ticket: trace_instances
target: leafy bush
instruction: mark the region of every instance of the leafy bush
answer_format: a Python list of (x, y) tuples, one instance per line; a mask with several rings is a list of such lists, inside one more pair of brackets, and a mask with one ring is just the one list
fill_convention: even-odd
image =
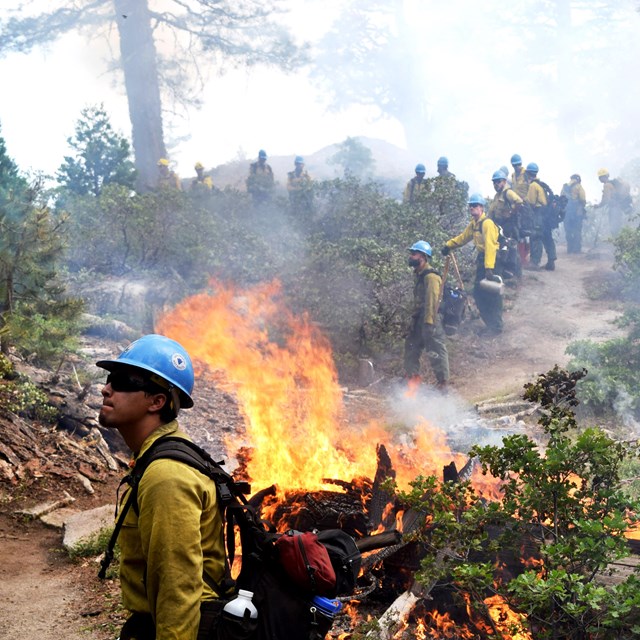
[[(605, 586), (598, 578), (606, 574), (611, 563), (629, 554), (625, 533), (639, 522), (640, 502), (630, 499), (621, 488), (621, 470), (625, 461), (638, 453), (636, 449), (614, 441), (601, 430), (593, 427), (577, 433), (574, 409), (577, 404), (576, 385), (585, 372), (569, 373), (556, 367), (525, 387), (525, 398), (541, 405), (542, 416), (539, 422), (546, 440), (543, 448), (521, 433), (504, 438), (502, 446), (473, 447), (468, 455), (477, 457), (483, 471), (501, 480), (501, 502), (485, 502), (469, 482), (440, 482), (433, 477), (416, 479), (410, 492), (398, 493), (399, 502), (424, 515), (424, 522), (414, 536), (426, 553), (419, 576), (420, 582), (450, 591), (464, 606), (469, 603), (475, 621), (500, 636), (488, 614), (488, 598), (499, 596), (521, 619), (515, 625), (536, 639), (551, 638), (603, 640), (612, 637), (634, 637), (640, 629), (638, 579), (635, 575), (614, 586)], [(511, 570), (521, 561), (521, 570), (514, 577), (504, 565), (508, 559)]]
[(577, 341), (569, 344), (566, 351), (572, 358), (568, 365), (573, 368), (584, 368), (589, 372), (578, 386), (578, 397), (582, 403), (598, 412), (612, 411), (621, 416), (640, 419), (640, 310), (636, 308), (628, 308), (616, 324), (629, 330), (627, 337), (614, 339), (601, 343), (595, 343), (587, 340)]
[(46, 423), (54, 423), (58, 415), (57, 409), (49, 403), (48, 396), (27, 378), (17, 374), (14, 367), (6, 356), (0, 353), (0, 411), (13, 413), (22, 417), (39, 420)]

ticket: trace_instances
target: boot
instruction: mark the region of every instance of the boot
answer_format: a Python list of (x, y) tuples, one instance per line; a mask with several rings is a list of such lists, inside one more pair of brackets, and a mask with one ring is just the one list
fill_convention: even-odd
[(548, 260), (548, 261), (544, 267), (545, 270), (550, 271), (554, 271), (555, 269), (555, 260)]

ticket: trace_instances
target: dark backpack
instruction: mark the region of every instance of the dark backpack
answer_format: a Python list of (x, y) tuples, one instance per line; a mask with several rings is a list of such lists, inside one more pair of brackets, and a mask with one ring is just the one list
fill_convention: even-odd
[(468, 297), (466, 292), (459, 287), (453, 287), (447, 284), (443, 284), (443, 295), (438, 312), (442, 315), (443, 328), (447, 335), (454, 335), (458, 327), (464, 319), (468, 302)]
[(625, 212), (632, 208), (632, 197), (630, 191), (630, 185), (625, 181), (620, 178), (615, 178), (610, 181), (614, 187), (614, 198), (619, 205)]
[(558, 228), (559, 224), (564, 220), (568, 198), (564, 195), (555, 195), (548, 184), (538, 179), (534, 180), (543, 188), (547, 200), (547, 204), (544, 208), (543, 215), (552, 229)]
[[(102, 562), (99, 577), (104, 578), (113, 556), (114, 548), (128, 510), (132, 507), (137, 511), (137, 494), (140, 481), (145, 471), (154, 460), (168, 458), (187, 464), (213, 480), (215, 484), (221, 516), (226, 523), (227, 571), (222, 585), (212, 584), (216, 591), (232, 597), (240, 588), (254, 592), (254, 603), (258, 609), (257, 622), (245, 620), (243, 626), (220, 615), (218, 627), (211, 629), (211, 640), (308, 640), (315, 633), (322, 638), (329, 630), (332, 621), (326, 618), (320, 621), (312, 601), (313, 596), (319, 594), (314, 580), (317, 567), (308, 562), (302, 569), (307, 572), (308, 582), (301, 586), (291, 576), (292, 568), (279, 558), (278, 541), (283, 535), (267, 529), (245, 497), (251, 491), (248, 483), (236, 481), (222, 467), (223, 462), (215, 462), (207, 452), (192, 442), (180, 437), (165, 436), (157, 439), (137, 460), (134, 467), (121, 483), (130, 484), (131, 490), (121, 510)], [(354, 590), (361, 565), (361, 555), (353, 538), (343, 531), (336, 529), (305, 535), (311, 547), (323, 547), (335, 575), (335, 583), (332, 588), (323, 582), (321, 595), (350, 595)], [(230, 569), (235, 555), (235, 526), (239, 529), (242, 554), (242, 568), (236, 582), (230, 579)], [(301, 578), (300, 567), (296, 567), (297, 578)], [(303, 556), (307, 547), (303, 544)]]

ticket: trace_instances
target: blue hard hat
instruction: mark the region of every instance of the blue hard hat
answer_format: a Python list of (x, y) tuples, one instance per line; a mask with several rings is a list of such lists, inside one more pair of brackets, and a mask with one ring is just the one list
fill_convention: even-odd
[(418, 163), (415, 168), (415, 172), (418, 173), (426, 173), (426, 169), (424, 164), (420, 163)]
[(492, 176), (492, 181), (504, 180), (508, 177), (507, 176), (503, 170), (499, 169), (494, 172)]
[(520, 155), (518, 154), (513, 154), (510, 161), (511, 165), (518, 165), (522, 164), (522, 159)]
[(479, 204), (483, 206), (485, 206), (486, 202), (485, 198), (480, 194), (478, 193), (474, 193), (469, 197), (468, 204), (470, 205), (474, 205)]
[(437, 166), (448, 166), (448, 159), (445, 157), (440, 157), (437, 161)]
[(258, 157), (261, 158), (267, 158), (267, 154), (266, 151), (261, 149), (258, 154)]
[(421, 252), (430, 258), (432, 255), (432, 249), (431, 245), (427, 242), (423, 240), (419, 240), (408, 249), (412, 252), (415, 251)]
[(297, 164), (304, 164), (304, 159), (303, 157), (298, 155), (298, 156), (295, 157), (295, 159), (294, 163)]
[(150, 334), (140, 338), (132, 343), (114, 360), (102, 360), (97, 362), (96, 366), (111, 371), (123, 365), (135, 367), (154, 374), (169, 384), (169, 392), (173, 388), (177, 389), (180, 400), (180, 407), (189, 408), (194, 404), (191, 395), (194, 384), (194, 372), (190, 357), (184, 348), (177, 342), (165, 336), (157, 334)]
[(538, 173), (539, 169), (538, 165), (536, 163), (532, 162), (526, 166), (526, 171), (529, 172), (534, 173)]

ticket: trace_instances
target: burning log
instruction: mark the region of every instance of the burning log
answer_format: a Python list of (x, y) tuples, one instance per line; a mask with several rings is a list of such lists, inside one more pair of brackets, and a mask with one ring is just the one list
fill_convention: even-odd
[(363, 553), (388, 547), (398, 545), (402, 540), (402, 533), (396, 530), (391, 530), (380, 534), (369, 536), (356, 540), (356, 545), (361, 553)]

